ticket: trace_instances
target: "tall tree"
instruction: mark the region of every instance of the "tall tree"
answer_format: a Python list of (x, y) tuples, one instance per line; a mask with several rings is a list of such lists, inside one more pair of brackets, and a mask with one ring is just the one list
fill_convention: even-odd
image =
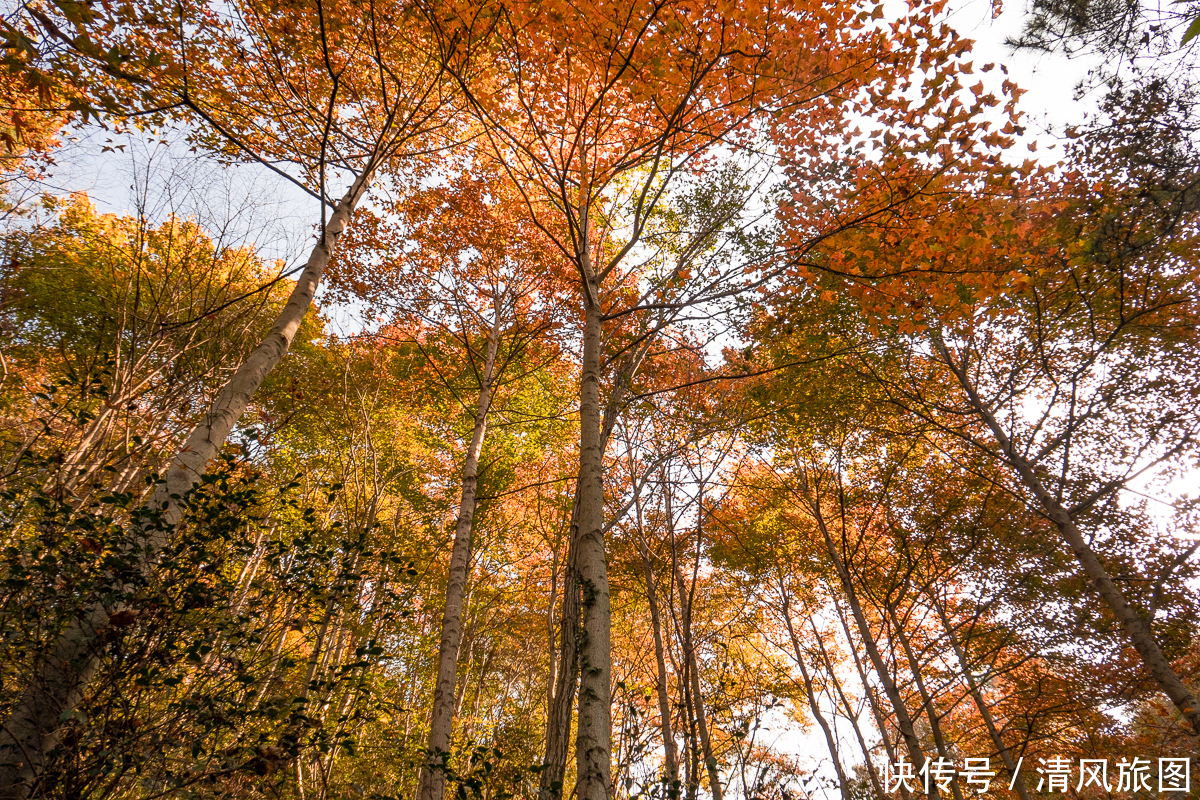
[[(648, 341), (690, 305), (741, 290), (742, 265), (692, 264), (691, 251), (743, 216), (748, 192), (731, 187), (706, 198), (709, 211), (673, 259), (639, 259), (655, 210), (695, 173), (712, 170), (719, 148), (736, 148), (766, 126), (765, 111), (784, 111), (795, 135), (813, 141), (842, 127), (843, 99), (875, 81), (903, 80), (892, 71), (892, 47), (937, 36), (927, 29), (929, 9), (920, 6), (892, 37), (882, 29), (864, 27), (867, 12), (836, 4), (810, 6), (799, 14), (770, 2), (730, 9), (669, 2), (615, 6), (607, 4), (517, 4), (442, 24), (446, 34), (467, 42), (484, 38), (497, 70), (487, 84), (462, 82), (497, 157), (523, 192), (527, 213), (550, 237), (576, 276), (582, 315), (580, 406), (581, 439), (572, 563), (582, 592), (579, 710), (576, 750), (578, 794), (586, 800), (608, 797), (611, 788), (610, 601), (604, 546), (604, 421), (613, 405), (602, 402), (606, 340), (624, 326), (639, 332), (634, 341)], [(563, 765), (548, 755), (543, 788), (561, 784)], [(636, 344), (612, 361), (619, 376), (638, 360)], [(562, 752), (563, 727), (548, 731), (548, 751)], [(609, 399), (619, 399), (625, 384), (618, 378)], [(470, 69), (470, 59), (461, 59), (455, 70)], [(799, 44), (819, 41), (837, 46), (810, 47)]]
[[(310, 306), (335, 245), (377, 172), (395, 161), (445, 121), (440, 113), (445, 101), (441, 64), (424, 36), (415, 10), (397, 6), (384, 13), (345, 5), (333, 16), (325, 4), (283, 9), (248, 3), (225, 16), (208, 7), (125, 3), (101, 12), (73, 5), (61, 7), (57, 18), (26, 5), (17, 25), (7, 24), (10, 37), (29, 49), (48, 53), (54, 71), (69, 78), (94, 105), (119, 119), (165, 121), (175, 114), (197, 124), (195, 139), (231, 159), (243, 158), (263, 165), (296, 184), (320, 203), (319, 238), (270, 331), (214, 396), (207, 413), (172, 457), (148, 503), (163, 510), (164, 526), (146, 528), (146, 570), (153, 570), (154, 553), (165, 545), (164, 533), (180, 519), (182, 499), (205, 473), (267, 374), (282, 360)], [(97, 604), (66, 630), (4, 725), (0, 741), (0, 796), (21, 798), (31, 791), (55, 742), (62, 714), (72, 709), (95, 670), (113, 609)], [(327, 182), (340, 173), (351, 176), (349, 189), (337, 200)], [(294, 164), (300, 175), (289, 175), (279, 164)]]
[[(511, 211), (518, 202), (510, 186), (494, 178), (463, 176), (447, 187), (417, 191), (395, 203), (392, 222), (373, 216), (361, 227), (338, 266), (334, 281), (370, 304), (368, 316), (389, 313), (395, 331), (411, 329), (416, 347), (428, 357), (430, 369), (450, 382), (446, 387), (473, 416), (463, 458), (460, 495), (450, 560), (438, 651), (427, 758), (418, 790), (419, 800), (440, 800), (444, 795), (450, 760), (465, 594), (469, 578), (480, 466), (494, 396), (507, 384), (527, 376), (555, 358), (557, 350), (547, 335), (560, 324), (561, 293), (543, 235)], [(457, 362), (468, 364), (468, 385), (456, 385)], [(455, 344), (453, 352), (442, 352), (436, 341), (447, 338)]]

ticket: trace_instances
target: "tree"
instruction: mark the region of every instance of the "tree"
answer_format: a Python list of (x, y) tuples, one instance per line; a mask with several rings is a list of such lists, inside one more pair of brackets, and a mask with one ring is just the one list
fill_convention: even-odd
[[(768, 3), (731, 11), (673, 3), (644, 3), (626, 7), (603, 5), (510, 5), (442, 24), (444, 34), (466, 44), (478, 40), (497, 70), (487, 84), (459, 79), (497, 157), (521, 191), (529, 218), (547, 234), (575, 274), (584, 319), (580, 358), (580, 463), (572, 563), (583, 596), (577, 753), (578, 793), (588, 800), (607, 796), (611, 782), (609, 600), (603, 517), (605, 431), (648, 342), (690, 306), (739, 291), (743, 267), (711, 260), (693, 264), (696, 247), (707, 248), (728, 226), (743, 228), (749, 189), (701, 190), (708, 203), (697, 229), (666, 259), (638, 259), (655, 212), (690, 175), (710, 172), (721, 147), (736, 150), (766, 128), (766, 111), (779, 111), (794, 124), (794, 135), (816, 142), (822, 133), (840, 130), (845, 99), (860, 88), (901, 79), (890, 71), (894, 49), (927, 36), (928, 10), (920, 6), (894, 36), (865, 24), (869, 13), (841, 5), (816, 6), (799, 15)], [(549, 797), (561, 783), (568, 717), (552, 712), (542, 793)], [(623, 327), (637, 332), (612, 361), (616, 377), (607, 405), (600, 397), (606, 375), (605, 342)], [(823, 41), (836, 30), (837, 47), (809, 48), (796, 43)], [(472, 59), (459, 57), (451, 68), (460, 73), (475, 67)], [(559, 705), (570, 703), (573, 688), (556, 694)]]
[[(858, 276), (857, 301), (892, 327), (885, 341), (907, 353), (910, 377), (900, 380), (886, 367), (868, 367), (894, 394), (893, 401), (922, 420), (964, 440), (1012, 470), (1037, 507), (1054, 524), (1157, 683), (1191, 725), (1196, 700), (1168, 663), (1150, 625), (1130, 603), (1078, 528), (1078, 521), (1115, 503), (1116, 494), (1137, 476), (1170, 464), (1190, 448), (1192, 411), (1164, 397), (1189, 397), (1191, 390), (1171, 379), (1161, 382), (1146, 375), (1191, 375), (1188, 364), (1194, 299), (1186, 268), (1177, 271), (1172, 248), (1192, 237), (1190, 218), (1177, 205), (1146, 202), (1142, 194), (1130, 191), (1123, 162), (1092, 162), (1095, 151), (1082, 150), (1077, 171), (1060, 182), (1033, 174), (1013, 185), (1015, 200), (974, 198), (961, 205), (955, 202), (882, 236), (882, 245), (848, 244), (849, 252), (882, 254), (887, 259), (868, 273), (865, 260), (841, 273)], [(952, 382), (948, 387), (920, 350), (927, 346)], [(978, 226), (979, 210), (962, 211), (978, 203), (997, 223), (990, 229)], [(925, 246), (914, 253), (893, 246), (919, 237)], [(1005, 293), (996, 279), (1011, 274), (1012, 294)], [(880, 363), (866, 350), (862, 350), (864, 364)], [(862, 229), (850, 235), (880, 236)], [(1046, 399), (1033, 406), (1034, 394)]]
[[(46, 476), (82, 508), (101, 486), (107, 491), (137, 491), (154, 463), (160, 464), (178, 437), (201, 417), (205, 388), (226, 372), (229, 355), (245, 353), (284, 300), (281, 287), (258, 291), (273, 271), (248, 247), (214, 240), (193, 221), (173, 216), (157, 227), (140, 218), (98, 214), (84, 194), (57, 204), (57, 221), (51, 228), (14, 233), (9, 239), (6, 313), (9, 333), (4, 348), (38, 406), (11, 409), (12, 448), (5, 453), (7, 485), (12, 486), (23, 460), (33, 454), (56, 461), (56, 474)], [(101, 469), (116, 477), (102, 477)]]
[[(531, 231), (508, 211), (518, 200), (501, 181), (463, 176), (459, 184), (416, 192), (395, 206), (398, 226), (374, 217), (352, 244), (340, 268), (358, 296), (394, 314), (393, 324), (412, 330), (413, 341), (429, 360), (429, 367), (447, 382), (463, 362), (469, 370), (468, 385), (447, 383), (446, 387), (474, 416), (463, 459), (461, 491), (446, 590), (426, 764), (418, 791), (421, 800), (440, 800), (444, 794), (449, 764), (465, 591), (469, 576), (480, 461), (495, 395), (556, 357), (556, 348), (549, 338), (561, 303), (546, 242), (536, 229)], [(445, 353), (436, 341), (446, 338), (454, 347)], [(370, 265), (349, 264), (359, 252)]]
[[(169, 525), (179, 516), (181, 500), (206, 471), (264, 379), (285, 355), (307, 311), (336, 243), (377, 172), (398, 159), (432, 129), (444, 125), (443, 69), (410, 8), (398, 7), (379, 14), (347, 4), (334, 18), (323, 3), (299, 9), (246, 4), (227, 17), (213, 8), (127, 3), (101, 12), (71, 4), (59, 6), (57, 19), (28, 5), (17, 23), (6, 23), (10, 42), (47, 55), (54, 72), (84, 93), (92, 107), (124, 119), (167, 121), (175, 111), (187, 122), (199, 122), (195, 140), (231, 158), (242, 157), (265, 166), (302, 187), (322, 205), (319, 238), (271, 330), (216, 394), (206, 415), (171, 458), (149, 503), (164, 508)], [(92, 673), (113, 610), (96, 606), (68, 629), (46, 658), (46, 667), (11, 713), (0, 742), (0, 797), (25, 797), (41, 769), (45, 753), (53, 748), (60, 715), (73, 707)], [(340, 173), (351, 175), (350, 189), (334, 202), (327, 181)], [(148, 570), (163, 542), (150, 533), (144, 545)], [(297, 165), (301, 176), (289, 176), (278, 164)], [(366, 47), (359, 35), (364, 30), (372, 35)]]

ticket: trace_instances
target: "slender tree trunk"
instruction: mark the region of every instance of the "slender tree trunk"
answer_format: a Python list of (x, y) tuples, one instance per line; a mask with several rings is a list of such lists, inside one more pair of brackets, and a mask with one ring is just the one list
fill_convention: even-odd
[[(561, 547), (566, 543), (561, 538), (556, 542), (552, 555), (550, 570), (550, 588), (545, 617), (547, 650), (549, 654), (548, 669), (548, 678), (546, 688), (546, 712), (548, 720), (556, 692), (558, 669), (558, 640), (555, 619), (558, 606), (560, 557), (562, 553)], [(568, 523), (567, 531), (568, 537), (572, 527)]]
[(426, 762), (422, 769), (418, 787), (418, 800), (442, 800), (445, 791), (446, 770), (455, 709), (455, 689), (459, 650), (462, 634), (462, 618), (465, 589), (469, 575), (479, 460), (486, 432), (500, 335), (500, 304), (497, 302), (495, 319), (489, 335), (472, 436), (465, 456), (460, 503), (449, 569), (440, 641)]
[(782, 601), (782, 610), (786, 626), (793, 649), (794, 658), (800, 670), (811, 712), (822, 731), (839, 781), (839, 789), (844, 800), (851, 800), (849, 783), (839, 755), (836, 739), (819, 705), (815, 688), (805, 663), (804, 652), (792, 622), (789, 596), (782, 577), (779, 582)]
[(889, 760), (894, 763), (896, 759), (896, 751), (888, 731), (887, 721), (880, 702), (868, 680), (867, 672), (858, 654), (858, 649), (852, 636), (845, 614), (835, 596), (830, 596), (835, 609), (839, 623), (846, 637), (849, 651), (880, 734), (882, 743)]
[(839, 703), (846, 711), (846, 716), (851, 725), (864, 757), (865, 766), (873, 788), (877, 797), (883, 798), (885, 793), (872, 759), (871, 753), (863, 734), (858, 719), (859, 714), (855, 713), (838, 679), (835, 665), (823, 643), (822, 638), (816, 627), (814, 620), (810, 617), (809, 622), (828, 677), (836, 691)]
[(655, 648), (657, 671), (657, 681), (656, 690), (661, 721), (660, 725), (664, 747), (664, 776), (669, 799), (678, 797), (680, 790), (678, 760), (673, 729), (661, 618), (650, 556), (643, 534), (643, 521), (640, 501), (635, 500), (638, 529), (639, 533), (638, 546), (642, 561)]
[(157, 487), (152, 501), (166, 505), (169, 523), (178, 521), (182, 506), (171, 495), (185, 496), (205, 473), (263, 381), (285, 356), (310, 306), (338, 239), (347, 227), (355, 209), (369, 186), (372, 174), (369, 170), (359, 177), (336, 207), (327, 223), (324, 237), (316, 244), (283, 309), (269, 333), (251, 353), (220, 391), (210, 407), (203, 422), (194, 429), (184, 445), (175, 454), (165, 474), (165, 482)]
[(685, 747), (684, 776), (685, 800), (695, 800), (699, 796), (700, 776), (700, 747), (698, 743), (696, 720), (693, 701), (692, 684), (690, 680), (691, 664), (684, 658), (682, 665), (683, 696), (686, 719), (686, 726), (684, 731)]
[[(718, 763), (713, 750), (700, 688), (698, 661), (690, 629), (690, 603), (684, 609), (684, 637), (683, 646), (689, 666), (689, 675), (695, 720), (700, 746), (703, 754), (713, 800), (722, 800), (723, 792), (718, 769)], [(677, 578), (682, 577), (681, 573), (677, 573)]]
[[(462, 646), (460, 643), (460, 653), (459, 662), (463, 667), (464, 673), (462, 682), (455, 681), (456, 690), (454, 704), (453, 717), (461, 717), (468, 689), (468, 676), (472, 669), (476, 647), (479, 642), (479, 638), (475, 634), (479, 624), (479, 616), (474, 616), (467, 621), (461, 638), (466, 642), (465, 655), (461, 651)], [(470, 609), (475, 587), (472, 585), (465, 598), (464, 609)]]
[[(885, 610), (894, 628), (894, 632), (901, 645), (926, 712), (933, 738), (940, 758), (950, 760), (950, 753), (945, 742), (940, 723), (940, 717), (935, 706), (934, 699), (928, 689), (921, 671), (921, 666), (912, 647), (909, 639), (902, 626), (898, 615), (893, 605), (888, 605)], [(955, 800), (964, 800), (957, 780), (950, 780), (950, 787)]]
[[(823, 537), (827, 552), (834, 566), (864, 647), (896, 715), (897, 726), (917, 772), (924, 767), (925, 757), (915, 730), (912, 719), (908, 713), (898, 688), (891, 676), (876, 643), (864, 611), (858, 599), (852, 578), (834, 543), (818, 501), (811, 493), (805, 476), (804, 493), (811, 512)], [(936, 786), (931, 783), (929, 793), (930, 797), (936, 798), (938, 794)]]
[(547, 714), (545, 752), (542, 771), (539, 776), (538, 800), (555, 800), (562, 797), (570, 739), (571, 720), (578, 680), (578, 647), (580, 631), (580, 596), (576, 562), (578, 551), (577, 543), (579, 498), (578, 491), (573, 505), (568, 537), (568, 549), (563, 579), (562, 604), (560, 619), (561, 642), (556, 673)]
[[(579, 680), (579, 647), (581, 636), (581, 595), (578, 564), (579, 544), (579, 515), (581, 496), (577, 488), (574, 500), (567, 544), (567, 555), (563, 578), (562, 605), (560, 617), (561, 645), (551, 693), (547, 722), (545, 758), (539, 780), (539, 800), (551, 800), (562, 796), (569, 747), (573, 705)], [(620, 376), (621, 383), (610, 398), (605, 411), (600, 440), (601, 454), (606, 450), (608, 441), (616, 421), (622, 396), (620, 388), (638, 366), (636, 362), (628, 366), (626, 373)]]
[(669, 489), (670, 484), (664, 467), (661, 471), (661, 484), (664, 488), (664, 503), (671, 555), (671, 571), (673, 578), (669, 584), (671, 588), (668, 596), (676, 642), (680, 643), (681, 654), (678, 660), (668, 651), (674, 667), (679, 675), (685, 717), (683, 760), (684, 773), (683, 782), (685, 800), (697, 800), (700, 781), (699, 772), (700, 755), (691, 679), (692, 663), (683, 647), (683, 635), (682, 608), (686, 602), (686, 594), (681, 594), (678, 609), (673, 601), (682, 584), (676, 581), (680, 568), (674, 527), (672, 501)]
[(928, 594), (950, 642), (962, 674), (994, 746), (1013, 780), (1014, 788), (1020, 800), (1031, 800), (1022, 778), (1017, 772), (1008, 748), (1005, 744), (992, 714), (972, 673), (965, 652), (958, 640), (953, 627), (945, 611), (932, 591)]
[(1125, 598), (1076, 524), (1070, 512), (1045, 486), (1031, 462), (1021, 455), (988, 406), (979, 396), (964, 368), (957, 363), (946, 347), (940, 335), (935, 332), (932, 338), (936, 350), (962, 386), (975, 413), (986, 425), (1004, 457), (1011, 465), (1027, 488), (1034, 494), (1049, 519), (1053, 522), (1081, 565), (1086, 576), (1114, 615), (1151, 676), (1191, 727), (1193, 735), (1200, 736), (1200, 704), (1191, 688), (1181, 680), (1161, 650), (1150, 624)]
[[(603, 351), (602, 310), (592, 299), (586, 301), (580, 407), (580, 461), (577, 488), (579, 499), (578, 569), (582, 602), (582, 633), (579, 650), (580, 682), (576, 745), (577, 782), (576, 791), (579, 800), (608, 800), (611, 790), (611, 654), (610, 645), (611, 605), (604, 538), (603, 445), (600, 387)], [(590, 266), (585, 264), (584, 277), (590, 297), (595, 298), (599, 293)]]
[(578, 681), (579, 711), (576, 740), (577, 783), (575, 792), (581, 800), (597, 800), (611, 793), (611, 663), (610, 640), (611, 612), (604, 538), (603, 457), (630, 379), (637, 371), (646, 352), (644, 347), (626, 362), (602, 411), (600, 401), (600, 381), (603, 369), (603, 315), (598, 299), (600, 288), (590, 264), (587, 218), (583, 213), (578, 247), (585, 313), (580, 391), (580, 458), (564, 582), (562, 608), (562, 644), (551, 706), (547, 721), (546, 754), (539, 782), (539, 800), (562, 796), (571, 718), (571, 704)]
[[(722, 800), (723, 794), (715, 756), (712, 747), (700, 688), (698, 659), (692, 633), (692, 604), (689, 600), (684, 577), (677, 557), (672, 558), (681, 606), (681, 632), (684, 660), (687, 665), (696, 727), (700, 745), (703, 754), (713, 800)], [(671, 530), (671, 543), (674, 551), (675, 546), (674, 527), (671, 507), (668, 499), (667, 509), (668, 525)]]
[[(371, 179), (371, 170), (364, 171), (337, 205), (285, 305), (269, 332), (219, 391), (204, 418), (175, 453), (161, 482), (151, 496), (150, 507), (163, 510), (165, 526), (148, 529), (139, 548), (144, 554), (143, 570), (149, 575), (154, 570), (157, 554), (166, 546), (171, 529), (180, 520), (183, 508), (181, 500), (204, 474), (268, 373), (283, 359), (309, 308), (338, 238), (346, 228)], [(0, 730), (0, 800), (24, 800), (30, 793), (46, 768), (49, 753), (58, 745), (62, 718), (79, 704), (85, 689), (99, 669), (112, 610), (98, 603), (69, 623), (41, 664)]]

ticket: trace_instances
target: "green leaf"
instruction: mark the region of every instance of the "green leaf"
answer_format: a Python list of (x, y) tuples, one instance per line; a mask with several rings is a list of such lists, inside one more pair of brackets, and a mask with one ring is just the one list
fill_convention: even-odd
[(1198, 35), (1200, 35), (1200, 14), (1198, 14), (1192, 21), (1185, 32), (1181, 41), (1181, 46), (1185, 45)]

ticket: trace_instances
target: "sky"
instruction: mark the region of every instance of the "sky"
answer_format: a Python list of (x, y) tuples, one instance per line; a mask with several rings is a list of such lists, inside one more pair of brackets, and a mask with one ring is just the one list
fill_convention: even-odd
[(993, 18), (991, 0), (957, 0), (949, 5), (948, 18), (959, 33), (975, 40), (976, 63), (993, 62), (1007, 66), (1011, 78), (1025, 91), (1020, 103), (1040, 140), (1047, 144), (1054, 143), (1054, 129), (1080, 122), (1095, 109), (1094, 95), (1076, 100), (1076, 89), (1096, 62), (1086, 57), (1067, 58), (1055, 53), (1014, 52), (1004, 41), (1020, 36), (1026, 16), (1026, 4), (1022, 2), (1005, 3), (1001, 15)]

